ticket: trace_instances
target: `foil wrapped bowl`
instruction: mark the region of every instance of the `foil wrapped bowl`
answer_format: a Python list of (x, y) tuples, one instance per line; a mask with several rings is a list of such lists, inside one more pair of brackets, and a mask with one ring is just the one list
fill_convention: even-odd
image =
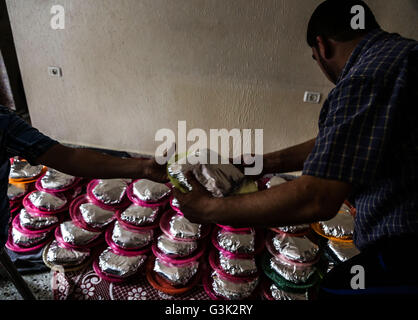
[[(193, 188), (187, 180), (186, 175), (187, 171), (192, 171), (197, 180), (215, 197), (222, 197), (232, 193), (235, 190), (241, 185), (245, 178), (244, 174), (237, 168), (212, 150), (205, 149), (203, 150), (198, 150), (184, 157), (177, 157), (177, 159), (171, 160), (167, 166), (167, 170), (169, 177), (174, 185), (184, 191), (189, 191)], [(210, 164), (215, 162), (210, 159), (218, 159), (217, 164)]]
[(255, 233), (253, 230), (248, 233), (237, 233), (228, 231), (220, 228), (216, 234), (216, 240), (218, 245), (224, 250), (231, 253), (240, 254), (255, 254)]
[(72, 221), (65, 221), (59, 225), (58, 230), (59, 228), (59, 234), (58, 232), (59, 237), (57, 237), (57, 230), (56, 233), (56, 239), (62, 239), (63, 242), (71, 245), (75, 247), (85, 247), (89, 245), (95, 241), (101, 234), (101, 232), (95, 232), (86, 230), (79, 227)]
[(67, 248), (55, 240), (54, 240), (45, 248), (46, 252), (44, 253), (46, 262), (50, 267), (52, 266), (73, 267), (78, 266), (84, 263), (90, 256), (90, 251), (81, 251)]
[[(67, 199), (64, 197), (42, 191), (33, 191), (26, 196), (27, 201), (30, 207), (32, 206), (41, 211), (53, 212), (58, 211), (64, 208), (67, 204)], [(24, 202), (25, 208), (26, 206)]]
[(92, 189), (91, 192), (95, 199), (101, 203), (106, 205), (113, 206), (121, 204), (124, 199), (128, 185), (130, 181), (129, 179), (99, 179)]
[(119, 247), (123, 249), (127, 249), (130, 250), (142, 248), (150, 244), (153, 240), (154, 230), (149, 230), (141, 232), (130, 230), (126, 228), (117, 221), (116, 221), (112, 229), (112, 233), (111, 238), (114, 243)]
[(277, 253), (289, 260), (297, 262), (305, 263), (313, 261), (318, 258), (319, 252), (319, 246), (311, 241), (308, 237), (304, 236), (298, 237), (289, 236), (284, 234), (275, 234), (272, 238), (269, 248), (273, 248), (274, 250), (273, 254)]
[(254, 291), (257, 287), (259, 282), (258, 276), (251, 280), (247, 281), (242, 281), (238, 282), (232, 281), (224, 277), (217, 272), (213, 270), (210, 275), (211, 279), (209, 283), (210, 289), (216, 296), (221, 297), (228, 300), (241, 300), (246, 299), (251, 297)]
[(50, 168), (48, 168), (48, 169), (44, 175), (40, 178), (40, 184), (42, 188), (49, 190), (61, 190), (66, 188), (72, 185), (77, 179), (76, 177), (62, 173), (54, 169)]
[(136, 197), (141, 201), (149, 203), (156, 203), (167, 198), (171, 194), (171, 189), (167, 185), (149, 180), (145, 179), (141, 179), (136, 181), (132, 184), (132, 188), (133, 194)]
[[(111, 278), (127, 278), (137, 273), (147, 259), (147, 255), (126, 256), (115, 253), (109, 246), (101, 253), (98, 259), (95, 270), (99, 271), (99, 276), (107, 275)], [(99, 270), (96, 270), (98, 266)]]
[(153, 270), (155, 272), (161, 277), (165, 280), (172, 285), (176, 287), (186, 286), (191, 280), (198, 272), (199, 264), (198, 260), (190, 262), (183, 264), (177, 264), (169, 263), (157, 257), (155, 259)]
[(38, 216), (34, 215), (29, 212), (24, 208), (22, 208), (19, 214), (19, 222), (21, 226), (22, 227), (26, 229), (35, 230), (39, 230), (47, 228), (52, 226), (58, 223), (59, 222), (59, 218), (58, 217), (54, 215), (46, 216)]
[(188, 256), (192, 254), (196, 251), (198, 247), (198, 243), (194, 240), (188, 241), (179, 241), (169, 238), (166, 234), (161, 234), (157, 239), (157, 248), (165, 255), (175, 257), (184, 257)]
[(143, 226), (153, 224), (157, 220), (160, 210), (159, 208), (145, 207), (134, 204), (132, 204), (121, 213), (120, 214), (120, 219), (125, 222), (137, 226)]
[(82, 217), (87, 224), (91, 227), (101, 229), (105, 227), (112, 222), (115, 218), (115, 211), (103, 209), (93, 203), (88, 202), (82, 203), (79, 207), (80, 212)]
[(16, 179), (16, 180), (20, 179), (25, 180), (35, 178), (41, 174), (44, 166), (40, 165), (34, 166), (30, 165), (27, 161), (21, 160), (15, 158), (12, 163), (10, 169), (9, 177), (12, 179)]

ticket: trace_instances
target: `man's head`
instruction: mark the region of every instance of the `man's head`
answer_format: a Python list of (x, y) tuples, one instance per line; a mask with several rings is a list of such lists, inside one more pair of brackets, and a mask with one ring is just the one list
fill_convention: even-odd
[[(330, 81), (335, 84), (344, 66), (358, 42), (370, 31), (380, 27), (375, 18), (370, 8), (362, 0), (326, 0), (317, 7), (309, 21), (307, 33), (307, 41), (313, 52), (313, 57), (318, 63), (321, 69)], [(364, 29), (352, 29), (352, 21), (356, 14), (352, 12), (352, 8), (359, 5), (364, 9)]]

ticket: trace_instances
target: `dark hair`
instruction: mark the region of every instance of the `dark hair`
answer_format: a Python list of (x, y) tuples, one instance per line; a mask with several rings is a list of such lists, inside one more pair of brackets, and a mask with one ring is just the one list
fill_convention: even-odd
[[(320, 36), (343, 42), (352, 40), (371, 31), (372, 30), (380, 27), (372, 11), (364, 1), (358, 0), (327, 0), (320, 4), (313, 13), (308, 25), (307, 36), (307, 41), (310, 47), (315, 47), (317, 44), (316, 37)], [(365, 29), (358, 29), (356, 30), (351, 27), (351, 21), (354, 16), (351, 12), (351, 8), (356, 5), (360, 5), (364, 8), (365, 16)]]

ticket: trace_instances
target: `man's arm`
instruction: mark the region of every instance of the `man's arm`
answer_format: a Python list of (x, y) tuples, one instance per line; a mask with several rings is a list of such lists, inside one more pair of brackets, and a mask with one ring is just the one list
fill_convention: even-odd
[(121, 158), (82, 148), (72, 148), (64, 146), (60, 144), (56, 144), (50, 148), (44, 153), (36, 159), (36, 162), (55, 169), (61, 172), (75, 176), (81, 177), (110, 179), (113, 178), (130, 178), (134, 179), (141, 178), (147, 178), (151, 180), (163, 182), (167, 181), (165, 166), (160, 166), (152, 159)]
[(315, 138), (313, 139), (298, 145), (294, 146), (278, 151), (264, 155), (263, 170), (263, 174), (272, 173), (281, 173), (288, 172), (299, 171), (303, 169), (303, 165), (308, 156), (314, 148), (315, 142)]
[(239, 227), (275, 227), (308, 223), (330, 219), (336, 214), (351, 190), (351, 185), (344, 182), (319, 178), (311, 176), (303, 176), (293, 181), (285, 183), (264, 191), (254, 193), (223, 198), (213, 198), (196, 180), (193, 175), (188, 175), (188, 179), (191, 183), (193, 190), (185, 195), (174, 188), (174, 195), (179, 201), (181, 210), (187, 219), (196, 223), (214, 223)]

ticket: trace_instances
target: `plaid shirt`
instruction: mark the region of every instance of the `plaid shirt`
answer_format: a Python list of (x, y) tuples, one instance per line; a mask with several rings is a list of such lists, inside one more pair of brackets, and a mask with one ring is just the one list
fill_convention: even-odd
[(9, 171), (10, 171), (10, 163), (9, 158), (16, 156), (23, 157), (32, 164), (36, 164), (36, 159), (58, 142), (51, 139), (29, 125), (23, 120), (7, 108), (0, 105), (0, 195), (0, 249), (3, 247), (7, 239), (7, 234), (9, 215), (9, 203), (7, 195)]
[(382, 239), (400, 235), (418, 234), (418, 109), (417, 102), (418, 96), (418, 42), (403, 38), (397, 34), (390, 34), (380, 29), (376, 29), (368, 34), (357, 46), (345, 66), (334, 89), (330, 93), (322, 108), (319, 121), (319, 132), (314, 149), (304, 164), (303, 174), (351, 183), (354, 190), (350, 198), (357, 210), (355, 221), (354, 242), (360, 250)]

